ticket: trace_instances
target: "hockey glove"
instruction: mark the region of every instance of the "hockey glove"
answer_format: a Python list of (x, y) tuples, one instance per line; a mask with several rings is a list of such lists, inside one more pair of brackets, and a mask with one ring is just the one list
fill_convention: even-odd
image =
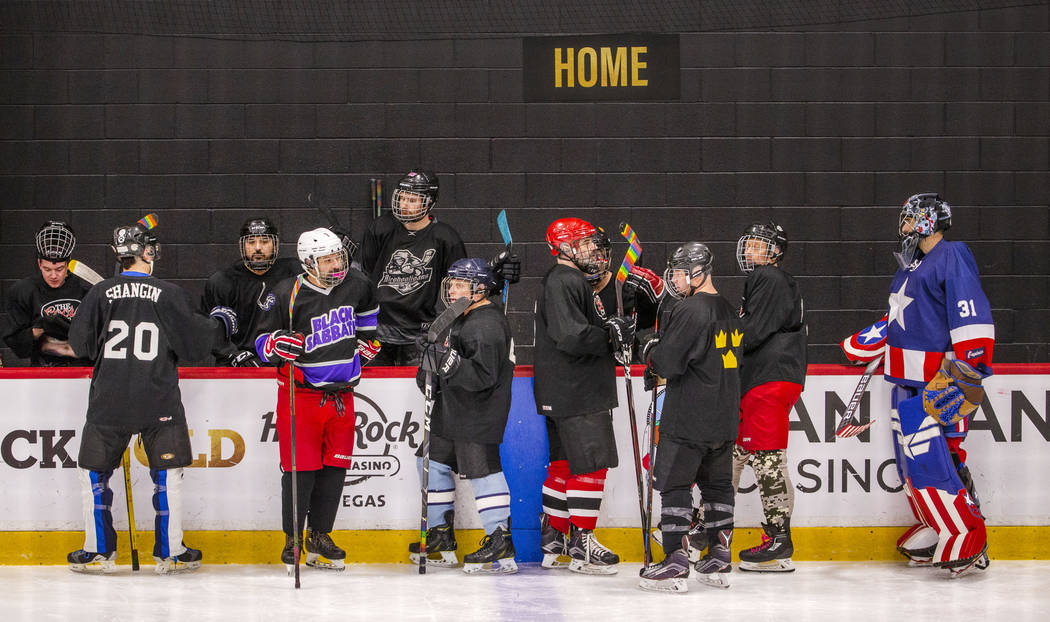
[(619, 350), (623, 350), (629, 347), (633, 344), (635, 334), (636, 322), (635, 317), (614, 316), (606, 321), (605, 326), (609, 334), (609, 338), (613, 345), (614, 351)]
[(238, 318), (236, 313), (232, 308), (225, 306), (215, 306), (209, 313), (210, 317), (217, 319), (221, 322), (225, 330), (226, 339), (229, 339), (238, 332)]
[(359, 339), (357, 342), (357, 352), (361, 359), (361, 364), (365, 365), (369, 363), (377, 356), (381, 349), (381, 344), (378, 340), (372, 339)]
[(630, 284), (635, 287), (637, 291), (641, 292), (651, 303), (656, 304), (660, 301), (664, 293), (664, 283), (661, 277), (652, 271), (639, 266), (633, 266), (628, 274), (626, 284)]
[(498, 279), (502, 279), (508, 284), (514, 284), (520, 281), (521, 267), (521, 261), (518, 255), (508, 250), (503, 250), (489, 263)]
[(60, 314), (41, 316), (40, 326), (45, 335), (61, 340), (67, 340), (71, 322), (71, 320)]
[(274, 356), (276, 356), (288, 361), (294, 361), (304, 354), (305, 339), (304, 334), (283, 329), (275, 331), (268, 336), (264, 344), (264, 354), (268, 360), (272, 361)]
[(944, 359), (938, 372), (934, 377), (922, 390), (923, 407), (926, 412), (944, 426), (951, 425), (972, 414), (983, 401), (985, 391), (982, 385), (983, 380), (991, 375), (991, 370), (982, 364), (976, 369), (964, 361)]
[(441, 359), (437, 373), (443, 378), (447, 378), (453, 375), (458, 369), (462, 361), (460, 354), (453, 348), (446, 348)]
[(228, 357), (227, 362), (231, 367), (261, 367), (262, 363), (254, 351), (247, 350), (239, 351)]
[(660, 338), (655, 333), (651, 333), (644, 336), (641, 341), (640, 354), (642, 362), (647, 364), (652, 353), (654, 347), (659, 344)]

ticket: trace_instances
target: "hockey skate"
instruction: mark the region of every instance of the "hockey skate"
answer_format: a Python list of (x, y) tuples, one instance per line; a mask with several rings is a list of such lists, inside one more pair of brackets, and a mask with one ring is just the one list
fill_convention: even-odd
[(732, 571), (730, 545), (732, 537), (732, 530), (720, 530), (718, 534), (718, 543), (711, 545), (709, 552), (698, 562), (694, 566), (697, 580), (702, 583), (713, 587), (726, 588), (730, 587), (728, 574)]
[(569, 570), (578, 573), (596, 575), (612, 575), (618, 573), (619, 556), (607, 548), (598, 541), (592, 530), (577, 528), (574, 524), (571, 528), (572, 533), (568, 546), (568, 553), (571, 559)]
[(481, 549), (465, 556), (463, 571), (469, 574), (511, 574), (519, 571), (514, 558), (515, 552), (509, 527), (505, 528), (500, 524), (491, 534), (484, 537), (481, 542)]
[[(286, 539), (284, 547), (281, 554), (281, 561), (286, 567), (288, 575), (292, 575), (294, 572), (294, 567), (296, 563), (295, 550), (295, 544), (292, 535), (285, 534)], [(299, 543), (301, 548), (303, 543), (302, 539), (300, 538)]]
[(543, 554), (542, 567), (547, 569), (566, 568), (571, 564), (568, 558), (568, 544), (566, 535), (551, 526), (550, 527), (548, 514), (542, 513), (540, 521), (541, 529), (541, 550)]
[(81, 573), (100, 572), (106, 574), (117, 572), (118, 569), (115, 562), (117, 556), (116, 551), (108, 553), (103, 553), (89, 552), (81, 549), (68, 554), (67, 559), (71, 571)]
[[(447, 510), (444, 515), (445, 524), (434, 527), (427, 530), (426, 544), (427, 566), (452, 568), (460, 565), (456, 554), (457, 546), (454, 530), (454, 510)], [(420, 544), (417, 540), (409, 544), (410, 561), (419, 565), (420, 557)]]
[(793, 572), (795, 568), (791, 559), (793, 552), (793, 546), (790, 535), (790, 519), (784, 519), (783, 527), (779, 529), (771, 524), (763, 523), (762, 541), (760, 545), (744, 550), (739, 553), (740, 562), (739, 567), (742, 571), (769, 572)]
[(686, 550), (688, 543), (688, 537), (683, 537), (683, 548), (677, 550), (668, 555), (662, 562), (641, 569), (639, 573), (640, 578), (639, 587), (646, 590), (676, 593), (684, 593), (688, 591), (687, 579), (690, 573), (690, 564)]
[(332, 541), (329, 533), (309, 531), (304, 541), (304, 547), (307, 553), (305, 565), (320, 569), (341, 571), (345, 570), (345, 561), (346, 553)]
[(202, 551), (187, 547), (182, 554), (165, 558), (153, 557), (156, 563), (155, 572), (158, 574), (170, 574), (193, 571), (201, 567), (202, 561)]

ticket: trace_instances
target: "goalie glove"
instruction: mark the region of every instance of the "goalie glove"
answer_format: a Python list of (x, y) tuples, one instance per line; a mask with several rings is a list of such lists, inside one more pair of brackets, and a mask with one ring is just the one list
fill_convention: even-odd
[(975, 368), (964, 361), (944, 359), (938, 372), (922, 390), (923, 409), (943, 426), (949, 426), (968, 416), (974, 412), (984, 399), (985, 390), (982, 385), (983, 380), (993, 374), (990, 369), (983, 365)]
[(377, 356), (381, 349), (381, 344), (378, 340), (372, 339), (359, 339), (357, 343), (357, 352), (361, 359), (361, 364), (365, 365), (369, 363)]
[(238, 332), (238, 318), (236, 313), (232, 308), (225, 306), (216, 306), (211, 309), (209, 316), (218, 320), (221, 322), (225, 330), (226, 339), (229, 339)]
[(638, 266), (633, 266), (628, 274), (626, 283), (634, 287), (636, 291), (641, 292), (651, 303), (656, 304), (661, 300), (665, 292), (663, 279), (651, 270)]
[(264, 344), (264, 354), (268, 360), (272, 361), (274, 356), (292, 362), (304, 354), (305, 337), (302, 333), (294, 332), (282, 329), (275, 331), (268, 336)]

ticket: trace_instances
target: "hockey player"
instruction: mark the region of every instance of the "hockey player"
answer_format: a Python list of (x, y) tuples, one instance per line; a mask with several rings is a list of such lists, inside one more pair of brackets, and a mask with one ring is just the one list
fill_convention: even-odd
[[(261, 314), (255, 341), (256, 353), (264, 363), (282, 363), (278, 376), (277, 422), (282, 480), (282, 520), (286, 541), (280, 559), (291, 568), (295, 561), (295, 544), (298, 539), (293, 523), (301, 529), (309, 516), (310, 531), (304, 542), (307, 553), (306, 565), (327, 569), (344, 570), (345, 551), (335, 545), (330, 536), (339, 506), (347, 468), (351, 465), (355, 419), (352, 390), (362, 375), (359, 351), (374, 334), (379, 311), (373, 286), (361, 272), (349, 266), (349, 256), (340, 236), (327, 228), (305, 231), (298, 239), (298, 255), (306, 274), (280, 282), (274, 289), (275, 304)], [(291, 400), (288, 373), (285, 362), (294, 366), (296, 447), (291, 444)], [(298, 517), (293, 522), (292, 503), (292, 450), (295, 454)]]
[(11, 286), (6, 307), (8, 319), (2, 337), (18, 358), (28, 358), (32, 366), (90, 366), (92, 361), (76, 357), (68, 342), (68, 333), (71, 320), (90, 286), (81, 279), (69, 277), (68, 262), (76, 243), (75, 234), (65, 222), (49, 221), (42, 225), (35, 236), (38, 273), (21, 280)]
[[(453, 262), (442, 284), (442, 301), (449, 306), (462, 297), (469, 297), (472, 302), (452, 326), (447, 340), (427, 347), (416, 381), (422, 385), (427, 369), (436, 377), (436, 399), (432, 414), (429, 453), (428, 516), (436, 517), (427, 535), (427, 553), (440, 553), (439, 565), (457, 565), (454, 530), (454, 473), (470, 481), (486, 534), (479, 550), (464, 556), (464, 571), (468, 573), (515, 573), (517, 569), (510, 527), (510, 495), (500, 460), (500, 447), (509, 413), (514, 366), (510, 359), (511, 337), (510, 328), (501, 308), (491, 297), (500, 293), (496, 276), (487, 262), (476, 257)], [(409, 548), (412, 561), (419, 564), (419, 542), (412, 542)], [(417, 462), (422, 477), (422, 457), (420, 453)]]
[[(885, 379), (895, 385), (890, 405), (898, 472), (916, 521), (898, 540), (898, 550), (914, 564), (948, 568), (953, 576), (988, 566), (986, 528), (962, 445), (969, 427), (969, 416), (981, 401), (974, 395), (984, 377), (990, 376), (995, 334), (990, 305), (981, 287), (975, 258), (966, 243), (945, 241), (944, 234), (952, 225), (951, 207), (936, 192), (912, 195), (901, 208), (897, 227), (902, 250), (895, 254), (900, 265), (891, 285), (886, 320)], [(871, 347), (846, 349), (849, 338), (843, 343), (849, 357), (860, 362), (882, 354)], [(882, 326), (881, 320), (864, 332), (864, 343)]]
[(692, 241), (676, 249), (670, 258), (663, 278), (671, 295), (683, 299), (672, 308), (656, 337), (648, 339), (642, 353), (653, 373), (667, 380), (661, 417), (659, 446), (654, 465), (654, 488), (661, 492), (661, 526), (665, 560), (642, 570), (640, 586), (647, 590), (687, 592), (689, 531), (693, 514), (691, 489), (694, 483), (700, 488), (709, 551), (694, 567), (700, 582), (719, 587), (729, 587), (727, 574), (731, 571), (730, 549), (734, 523), (734, 490), (732, 484), (732, 454), (739, 421), (740, 385), (739, 368), (744, 337), (736, 310), (718, 293), (711, 280), (713, 256), (706, 245)]
[(73, 319), (69, 336), (70, 345), (78, 355), (95, 361), (86, 420), (82, 433), (78, 461), (85, 522), (85, 547), (67, 555), (70, 568), (77, 572), (99, 568), (104, 572), (115, 572), (116, 540), (111, 511), (113, 493), (108, 483), (133, 434), (140, 434), (155, 487), (152, 504), (156, 507), (154, 556), (157, 574), (200, 568), (202, 552), (184, 545), (182, 523), (182, 489), (183, 469), (194, 460), (178, 383), (177, 360), (200, 360), (237, 330), (236, 316), (229, 308), (215, 307), (210, 317), (195, 312), (189, 295), (180, 287), (150, 276), (161, 252), (155, 235), (136, 224), (114, 230), (112, 247), (122, 267), (122, 274), (102, 281), (89, 291)]
[(392, 194), (390, 214), (384, 214), (370, 224), (363, 236), (359, 254), (360, 267), (375, 286), (380, 307), (377, 336), (382, 348), (371, 364), (418, 366), (420, 353), (415, 341), (423, 328), (436, 318), (441, 281), (452, 263), (466, 256), (465, 248), (459, 235), (452, 227), (435, 219), (432, 212), (438, 198), (439, 182), (435, 174), (416, 169), (403, 177)]
[(747, 275), (740, 311), (744, 335), (744, 358), (741, 367), (740, 427), (734, 450), (733, 485), (736, 491), (744, 467), (750, 464), (754, 471), (764, 515), (762, 543), (739, 553), (741, 570), (778, 572), (794, 570), (790, 523), (794, 500), (794, 490), (789, 477), (786, 454), (790, 411), (803, 389), (807, 366), (806, 358), (807, 330), (803, 316), (803, 299), (797, 281), (779, 265), (789, 244), (781, 225), (771, 222), (750, 225), (738, 240), (736, 256), (739, 269)]
[(273, 290), (278, 282), (297, 275), (300, 271), (299, 261), (292, 258), (278, 258), (280, 240), (277, 227), (269, 217), (253, 217), (247, 219), (241, 227), (238, 245), (242, 260), (214, 273), (207, 281), (203, 298), (203, 308), (208, 309), (218, 305), (228, 306), (234, 309), (239, 319), (239, 330), (229, 344), (224, 344), (215, 354), (218, 362), (236, 367), (257, 367), (262, 364), (255, 351), (256, 326), (262, 314), (277, 303)]
[(610, 355), (633, 341), (634, 321), (608, 312), (586, 277), (601, 270), (595, 226), (576, 218), (563, 218), (549, 225), (545, 239), (557, 263), (545, 275), (536, 308), (536, 331), (534, 392), (538, 412), (547, 417), (550, 461), (542, 499), (544, 514), (541, 518), (541, 545), (546, 569), (564, 566), (557, 558), (566, 554), (570, 557), (569, 570), (590, 574), (615, 574), (620, 558), (598, 541), (594, 534), (608, 469), (618, 465), (611, 411), (617, 404), (614, 358)]

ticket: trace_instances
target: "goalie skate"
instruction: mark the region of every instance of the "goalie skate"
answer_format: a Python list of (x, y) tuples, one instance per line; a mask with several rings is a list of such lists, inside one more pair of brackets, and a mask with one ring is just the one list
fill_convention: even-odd
[(540, 520), (541, 530), (541, 550), (543, 554), (542, 567), (547, 569), (568, 568), (570, 564), (567, 539), (565, 534), (550, 526), (547, 514), (543, 513)]
[(115, 562), (117, 556), (115, 551), (108, 553), (101, 553), (89, 552), (81, 549), (68, 554), (67, 559), (71, 571), (81, 573), (90, 573), (99, 572), (106, 574), (117, 572), (118, 569)]
[(304, 541), (304, 547), (307, 553), (305, 565), (319, 569), (341, 571), (345, 570), (345, 551), (335, 544), (328, 533), (320, 532), (309, 532)]
[(985, 551), (968, 562), (962, 565), (948, 568), (950, 579), (956, 579), (985, 570), (990, 566), (990, 560)]

